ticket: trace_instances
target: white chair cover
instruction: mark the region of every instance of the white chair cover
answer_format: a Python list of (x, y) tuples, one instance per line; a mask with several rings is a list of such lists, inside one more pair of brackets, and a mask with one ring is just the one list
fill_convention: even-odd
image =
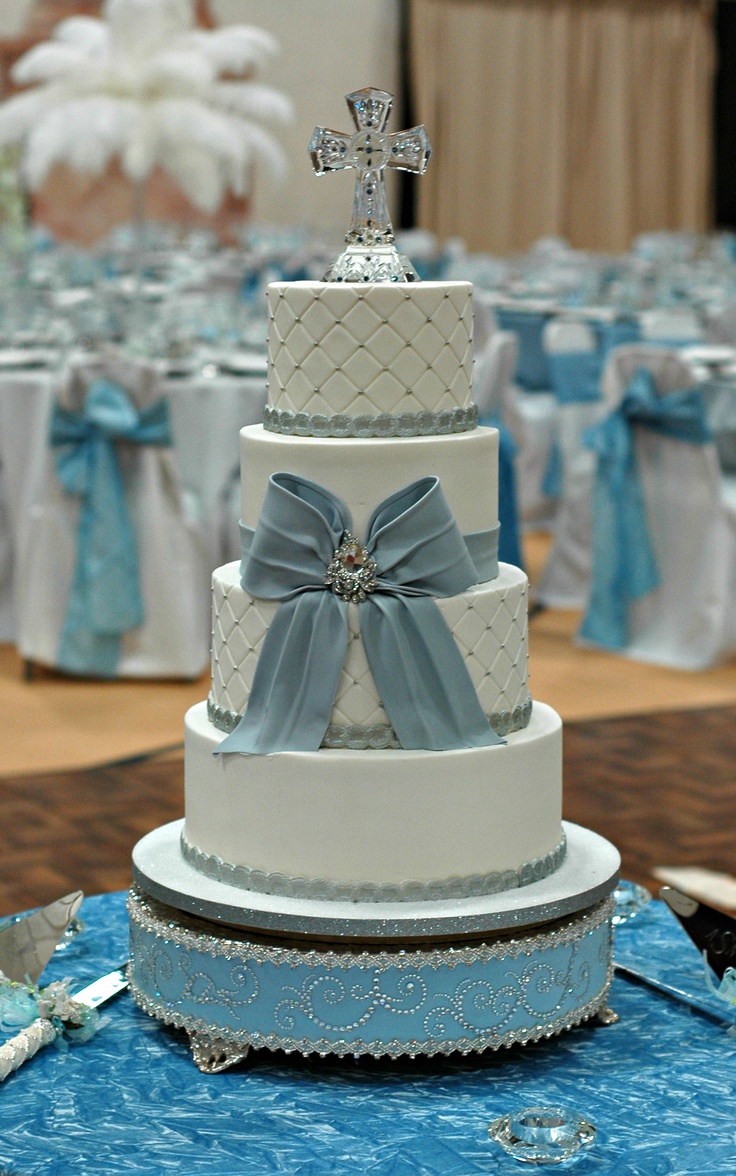
[[(201, 532), (187, 516), (172, 447), (122, 444), (117, 451), (124, 478), (127, 506), (136, 537), (140, 587), (144, 614), (144, 624), (122, 635), (116, 673), (121, 677), (197, 677), (205, 669), (209, 659), (211, 564)], [(78, 498), (67, 493), (59, 483), (54, 456), (49, 447), (31, 507), (22, 550), (19, 554), (16, 584), (18, 647), (23, 659), (53, 667), (58, 665), (58, 653), (76, 561), (80, 510)], [(58, 381), (56, 396), (61, 406), (78, 413), (91, 381), (102, 377), (122, 387), (140, 410), (162, 398), (161, 380), (153, 365), (109, 353), (72, 359)]]
[[(736, 653), (736, 479), (722, 478), (714, 443), (690, 444), (645, 428), (636, 428), (634, 442), (649, 531), (660, 580), (659, 586), (645, 596), (630, 603), (628, 615), (628, 643), (620, 653), (635, 660), (692, 670), (705, 668)], [(635, 372), (643, 367), (651, 372), (659, 396), (694, 386), (693, 372), (673, 351), (638, 345), (617, 348), (610, 356), (604, 373), (603, 390), (608, 410), (617, 408)]]
[[(566, 402), (557, 404), (557, 429), (556, 442), (559, 451), (561, 488), (553, 526), (553, 543), (539, 582), (534, 589), (534, 600), (545, 607), (574, 609), (583, 607), (588, 595), (592, 561), (592, 492), (595, 469), (595, 456), (582, 444), (582, 437), (587, 428), (602, 417), (604, 410), (602, 399), (598, 402)], [(544, 342), (547, 352), (595, 354), (597, 341), (588, 323), (553, 319), (545, 327)]]
[(513, 332), (497, 330), (488, 339), (485, 345), (476, 356), (473, 377), (473, 393), (481, 421), (494, 416), (503, 420), (506, 403), (513, 380), (518, 358), (518, 338)]
[(687, 307), (662, 307), (642, 311), (640, 315), (640, 327), (642, 340), (667, 345), (690, 342), (695, 343), (703, 340), (703, 329), (695, 311)]

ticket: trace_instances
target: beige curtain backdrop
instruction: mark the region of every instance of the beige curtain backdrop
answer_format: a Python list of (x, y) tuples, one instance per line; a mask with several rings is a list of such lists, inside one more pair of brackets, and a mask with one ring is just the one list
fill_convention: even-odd
[(503, 253), (523, 249), (544, 235), (561, 235), (576, 247), (610, 251), (627, 250), (635, 233), (660, 229), (706, 230), (711, 225), (711, 137), (714, 49), (712, 0), (410, 0), (410, 64), (416, 121), (426, 124), (435, 151), (426, 175), (418, 182), (418, 223), (444, 239), (461, 236), (470, 250)]

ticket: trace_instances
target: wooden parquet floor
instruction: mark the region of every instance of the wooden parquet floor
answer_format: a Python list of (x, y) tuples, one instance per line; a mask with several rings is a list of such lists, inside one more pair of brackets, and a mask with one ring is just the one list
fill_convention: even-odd
[[(623, 857), (623, 876), (657, 890), (650, 871), (658, 865), (697, 865), (736, 874), (736, 706), (643, 716), (567, 723), (564, 742), (565, 818), (598, 831), (617, 845)], [(88, 894), (124, 889), (131, 883), (130, 856), (135, 842), (150, 829), (183, 815), (183, 759), (177, 754), (85, 770), (0, 778), (0, 915), (40, 905), (78, 887)]]

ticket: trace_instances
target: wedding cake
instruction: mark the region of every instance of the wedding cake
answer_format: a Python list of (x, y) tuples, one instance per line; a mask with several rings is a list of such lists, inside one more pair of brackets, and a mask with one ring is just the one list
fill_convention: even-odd
[[(602, 1009), (610, 980), (610, 895), (617, 877), (618, 855), (603, 839), (562, 821), (562, 725), (554, 710), (531, 697), (528, 683), (527, 580), (523, 570), (498, 562), (498, 432), (478, 425), (472, 398), (472, 286), (466, 282), (419, 282), (392, 247), (379, 182), (392, 157), (420, 172), (430, 153), (422, 128), (393, 137), (382, 134), (391, 100), (375, 90), (348, 96), (358, 130), (352, 137), (316, 131), (311, 154), (324, 169), (358, 158), (359, 192), (347, 249), (324, 281), (275, 282), (268, 289), (268, 403), (263, 424), (240, 432), (243, 559), (213, 572), (212, 682), (209, 697), (185, 716), (185, 819), (148, 836), (133, 853), (137, 887), (131, 892), (132, 988), (138, 1002), (159, 1018), (188, 1028), (202, 1069), (221, 1069), (255, 1045), (344, 1053), (413, 1053), (485, 1048), (554, 1033)], [(475, 992), (475, 1023), (464, 1006), (463, 984)]]

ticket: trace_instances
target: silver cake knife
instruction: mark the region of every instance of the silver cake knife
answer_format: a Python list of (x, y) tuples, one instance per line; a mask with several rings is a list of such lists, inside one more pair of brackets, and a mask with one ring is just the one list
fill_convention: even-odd
[[(64, 1028), (74, 1028), (78, 1023), (72, 1018), (60, 1027), (48, 1018), (38, 1017), (32, 1024), (0, 1047), (0, 1082), (30, 1059), (42, 1048), (53, 1043)], [(78, 992), (72, 995), (71, 999), (75, 1006), (83, 1006), (87, 1009), (96, 1009), (129, 987), (129, 982), (125, 968), (118, 968), (97, 979)]]
[(42, 908), (0, 927), (0, 972), (9, 979), (20, 983), (29, 980), (35, 984), (76, 915), (83, 900), (83, 892), (79, 890), (69, 894)]

